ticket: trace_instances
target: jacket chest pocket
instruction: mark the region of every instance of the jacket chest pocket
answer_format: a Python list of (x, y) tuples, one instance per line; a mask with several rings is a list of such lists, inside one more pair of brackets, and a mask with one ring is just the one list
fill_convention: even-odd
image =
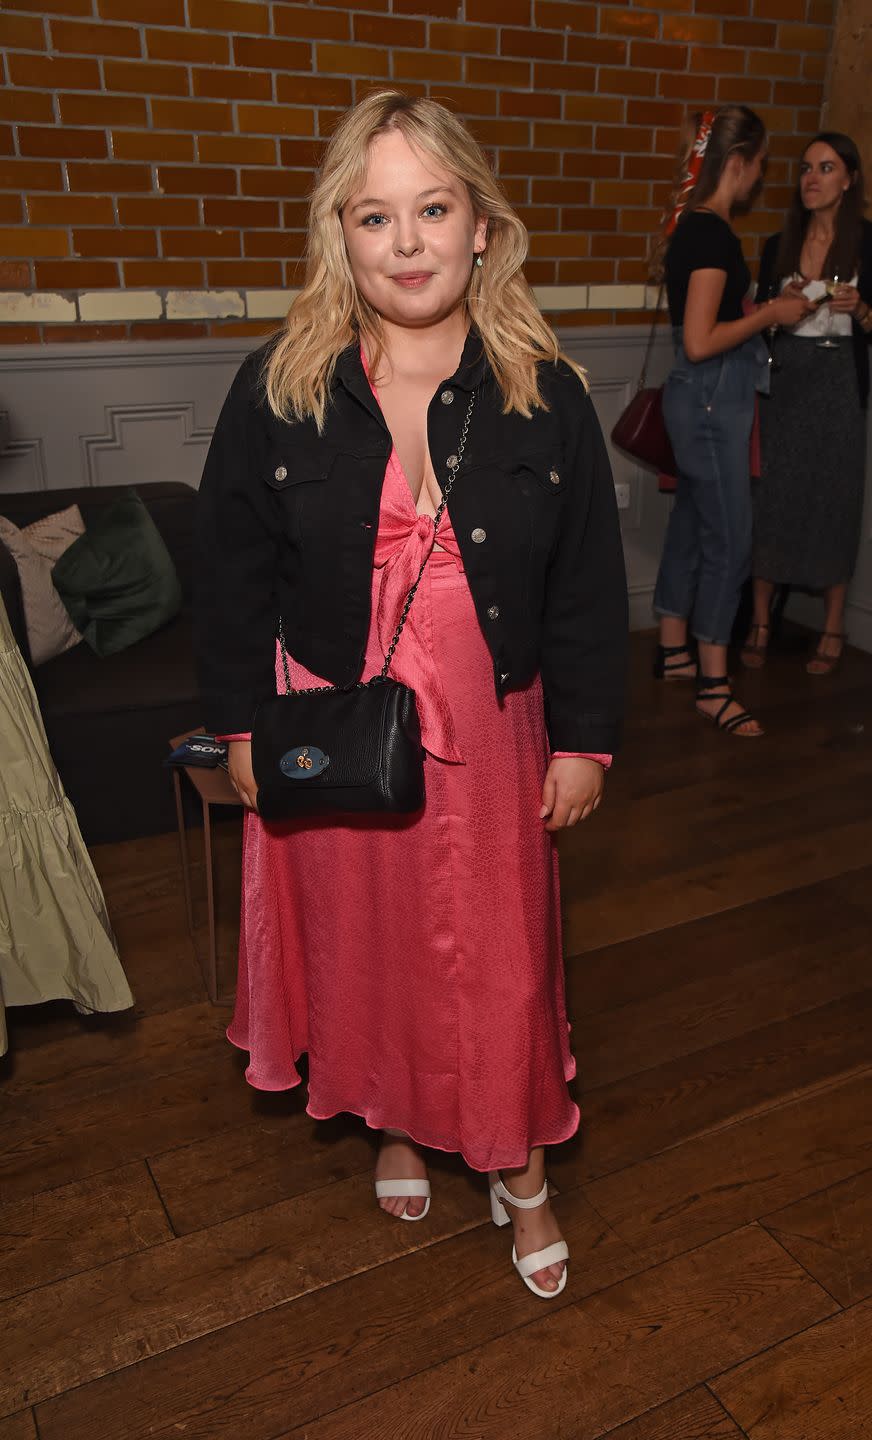
[(325, 499), (325, 483), (329, 478), (336, 456), (323, 448), (310, 452), (276, 448), (267, 456), (262, 479), (278, 499), (288, 538), (297, 544), (301, 542), (313, 519), (323, 507)]
[(562, 456), (555, 451), (546, 451), (517, 459), (512, 466), (513, 481), (523, 496), (529, 518), (534, 548), (550, 550), (556, 537), (564, 507), (562, 502), (566, 491), (566, 484)]

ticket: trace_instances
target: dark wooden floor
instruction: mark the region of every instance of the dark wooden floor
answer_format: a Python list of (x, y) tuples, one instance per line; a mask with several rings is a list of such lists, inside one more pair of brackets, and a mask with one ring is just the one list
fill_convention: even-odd
[[(62, 1007), (9, 1013), (12, 1053), (0, 1072), (0, 1440), (492, 1440), (864, 1440), (872, 1429), (872, 657), (852, 653), (832, 680), (806, 678), (795, 639), (742, 689), (769, 726), (764, 741), (728, 740), (692, 716), (689, 690), (648, 681), (649, 637), (636, 637), (633, 716), (627, 748), (610, 781), (607, 807), (562, 846), (569, 990), (584, 1116), (584, 1136), (552, 1155), (557, 1210), (572, 1252), (569, 1286), (556, 1303), (535, 1301), (511, 1271), (506, 1235), (489, 1224), (484, 1187), (445, 1156), (436, 1159), (432, 1216), (420, 1226), (391, 1223), (372, 1203), (370, 1140), (357, 1122), (311, 1123), (300, 1095), (257, 1095), (243, 1083), (241, 1059), (222, 1038), (228, 1009), (209, 1006), (186, 932), (173, 836), (96, 853), (138, 1004), (135, 1017), (83, 1024)], [(225, 949), (232, 939), (236, 825), (220, 837)]]

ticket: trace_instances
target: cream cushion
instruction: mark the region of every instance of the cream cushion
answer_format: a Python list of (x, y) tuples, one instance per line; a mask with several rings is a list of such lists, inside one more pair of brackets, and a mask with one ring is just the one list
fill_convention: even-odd
[(74, 505), (36, 521), (22, 529), (0, 515), (0, 538), (14, 558), (19, 573), (29, 648), (34, 666), (38, 666), (78, 644), (81, 639), (52, 583), (52, 569), (57, 560), (86, 529), (78, 506)]

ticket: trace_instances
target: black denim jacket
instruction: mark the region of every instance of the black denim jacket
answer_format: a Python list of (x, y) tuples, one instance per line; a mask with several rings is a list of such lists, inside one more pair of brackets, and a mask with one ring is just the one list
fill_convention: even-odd
[[(559, 752), (614, 752), (619, 743), (624, 700), (628, 620), (622, 547), (610, 468), (592, 402), (566, 364), (541, 366), (541, 388), (550, 410), (537, 409), (530, 419), (502, 413), (502, 400), (476, 335), (470, 333), (456, 374), (440, 384), (428, 408), (428, 439), (435, 472), (442, 484), (448, 456), (456, 451), (472, 388), (478, 391), (465, 454), (447, 505), (483, 634), (491, 651), (496, 696), (527, 685), (541, 670), (551, 747)], [(338, 685), (353, 682), (361, 675), (370, 619), (372, 567), (382, 485), (392, 442), (355, 347), (340, 356), (323, 435), (311, 420), (288, 424), (271, 415), (261, 384), (265, 348), (246, 358), (233, 384), (214, 432), (199, 494), (195, 557), (195, 642), (206, 729), (220, 734), (249, 731), (258, 701), (275, 692), (275, 640), (278, 617), (283, 615), (289, 652), (312, 672)]]

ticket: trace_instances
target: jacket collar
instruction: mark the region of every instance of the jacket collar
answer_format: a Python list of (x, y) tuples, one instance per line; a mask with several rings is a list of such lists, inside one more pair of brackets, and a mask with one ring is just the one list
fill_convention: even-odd
[[(335, 373), (336, 380), (368, 410), (383, 425), (384, 421), (380, 410), (374, 398), (361, 361), (359, 343), (354, 342), (341, 353), (336, 362)], [(470, 392), (482, 384), (490, 372), (482, 341), (475, 327), (470, 327), (457, 370), (445, 383)]]

